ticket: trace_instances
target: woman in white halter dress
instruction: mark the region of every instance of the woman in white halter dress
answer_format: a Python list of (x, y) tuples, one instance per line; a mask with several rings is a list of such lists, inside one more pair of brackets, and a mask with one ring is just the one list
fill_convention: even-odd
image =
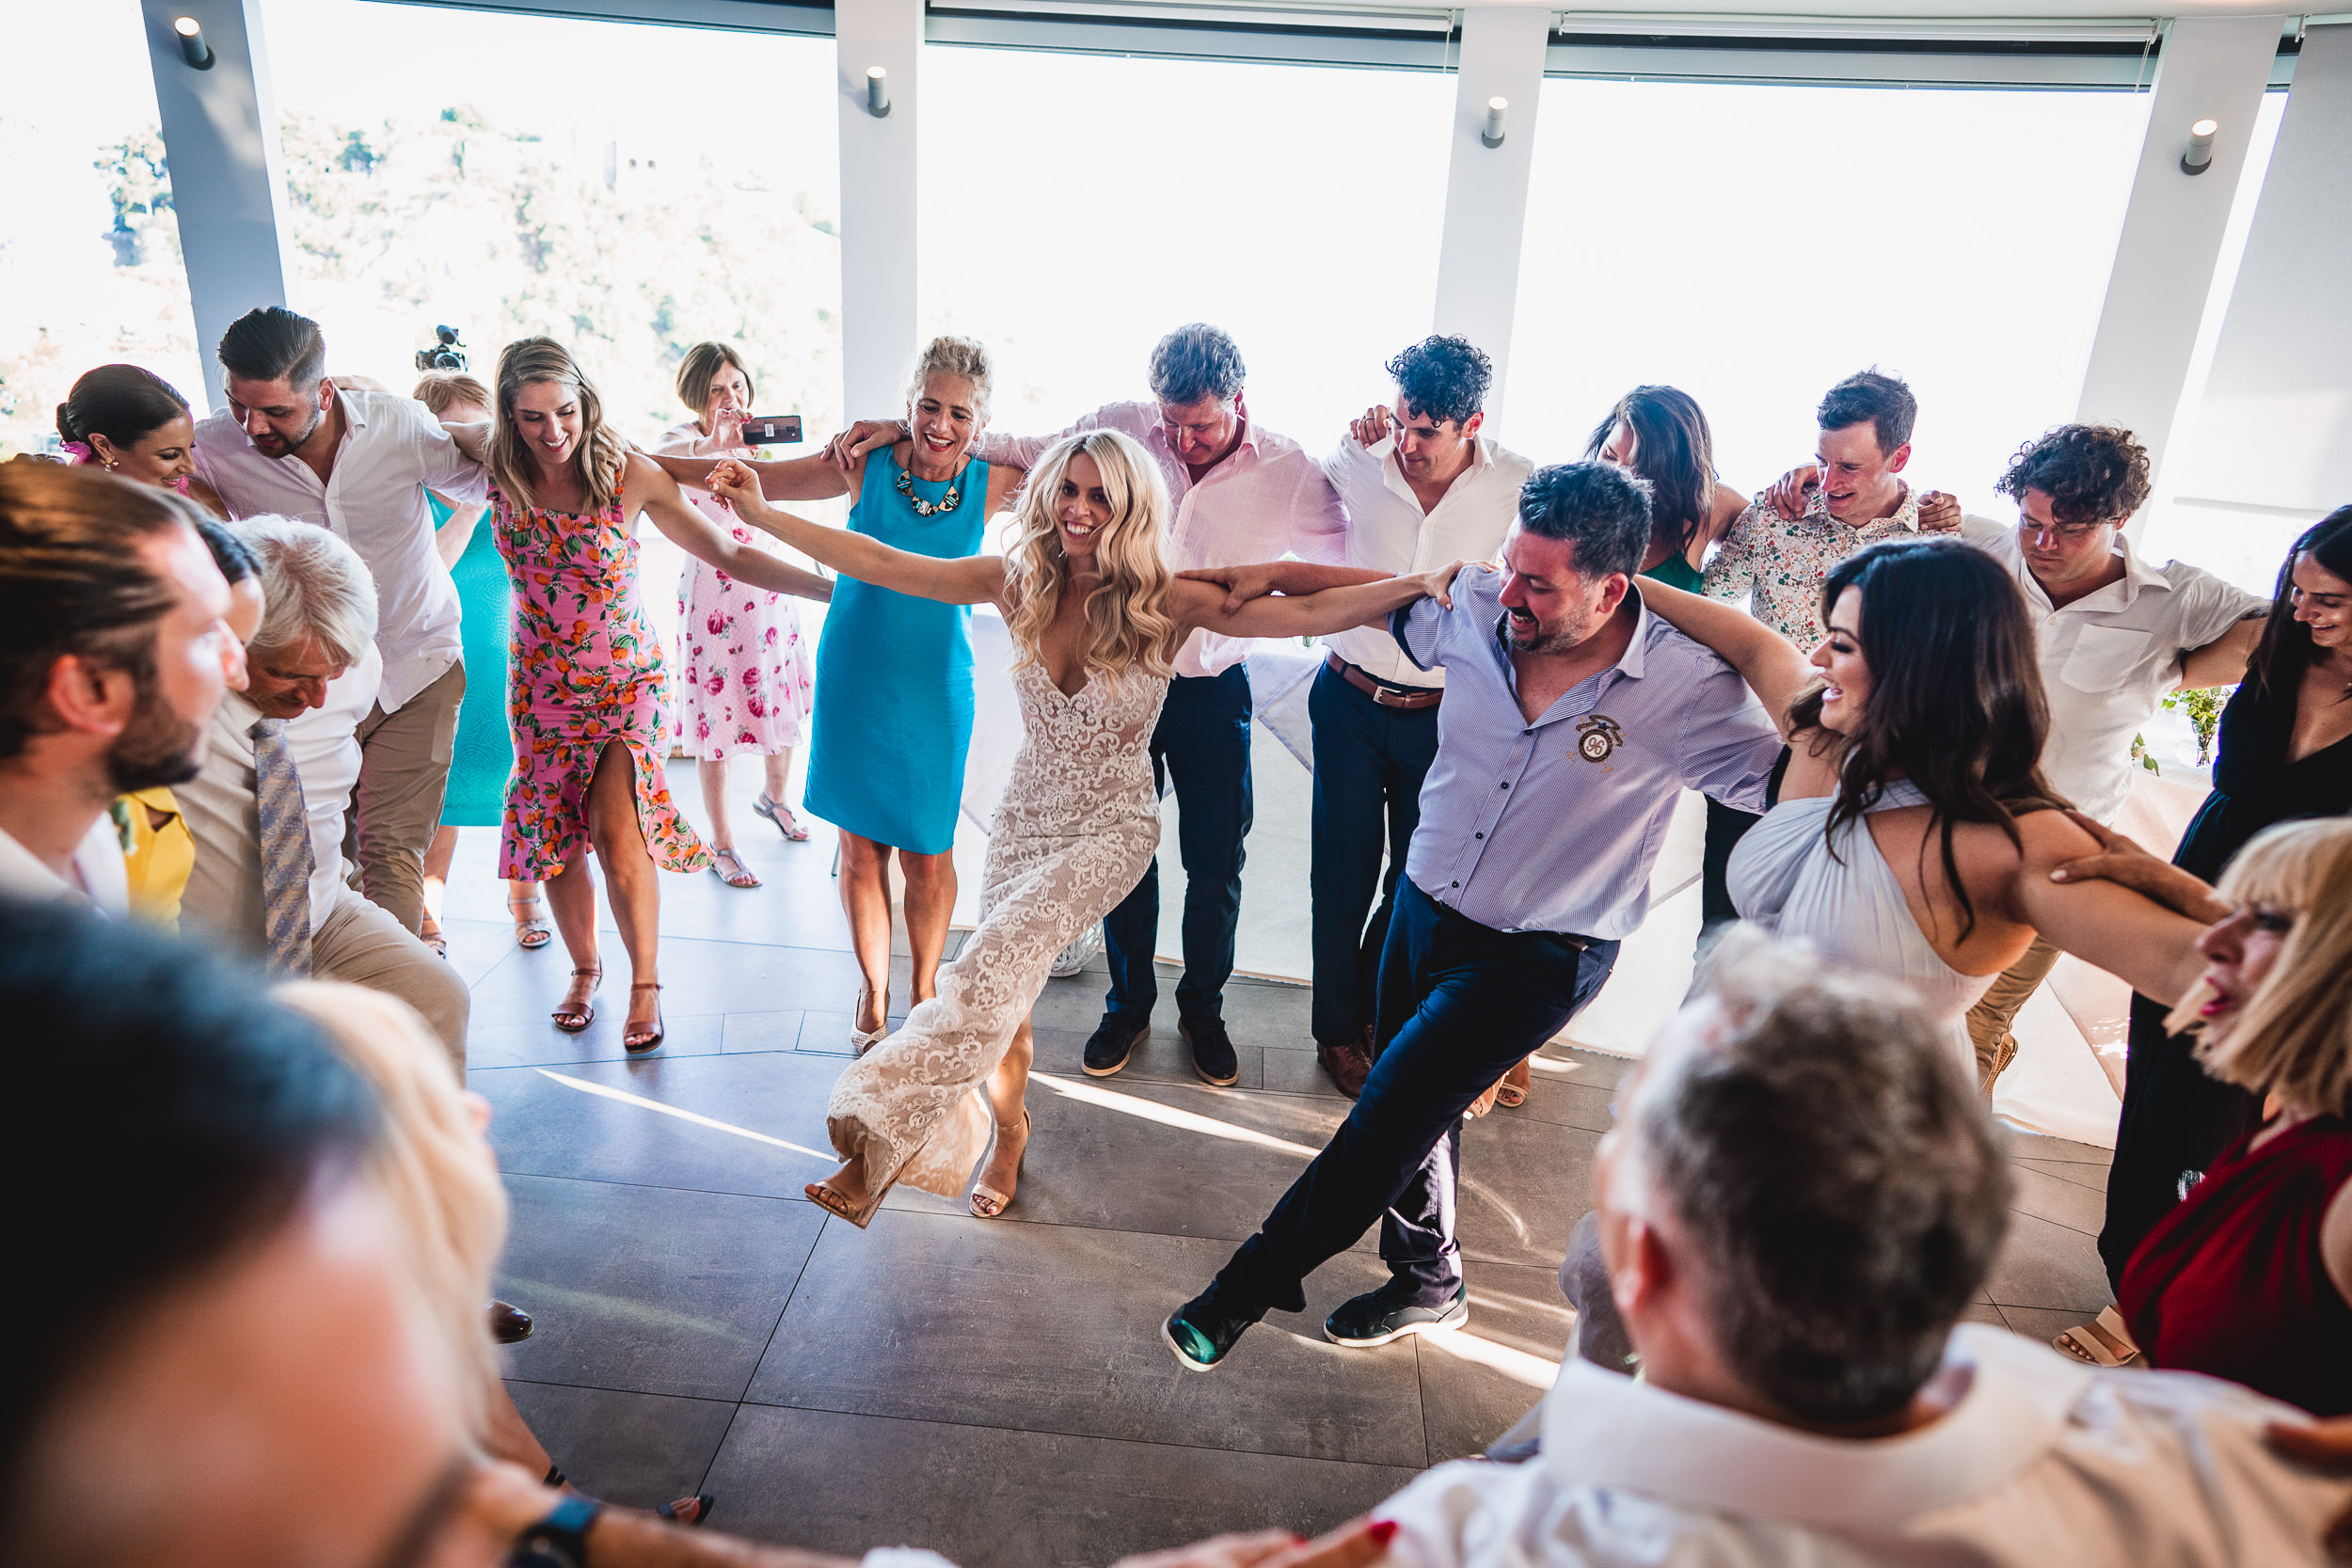
[(1955, 1061), (1975, 1072), (1964, 1012), (2039, 933), (2153, 996), (2178, 998), (2201, 974), (2197, 920), (2115, 882), (2062, 869), (2099, 854), (2102, 844), (2042, 782), (2038, 764), (2048, 723), (2032, 631), (2016, 583), (1991, 557), (1954, 538), (1883, 542), (1851, 557), (1829, 573), (1822, 594), (1828, 636), (1807, 656), (1769, 628), (1730, 607), (1645, 580), (1648, 607), (1732, 662), (1780, 721), (1792, 751), (1776, 803), (1740, 843), (1729, 863), (1728, 886), (1741, 915), (1788, 937), (1803, 937), (1839, 963), (1902, 981), (1947, 1024)]
[(1127, 436), (1098, 430), (1063, 439), (1041, 456), (1019, 502), (1008, 554), (943, 560), (902, 553), (864, 536), (809, 523), (768, 508), (748, 467), (722, 463), (707, 482), (744, 519), (846, 575), (906, 594), (957, 604), (998, 603), (1012, 633), (1025, 736), (990, 839), (978, 927), (904, 1024), (844, 1071), (828, 1104), (829, 1133), (845, 1165), (805, 1190), (813, 1201), (863, 1227), (896, 1180), (949, 1196), (960, 1192), (994, 1130), (996, 1157), (971, 1196), (973, 1213), (993, 1219), (1008, 1205), (1029, 1132), (1023, 1101), (1030, 1053), (1027, 1018), (1057, 953), (1130, 893), (1156, 850), (1160, 823), (1148, 747), (1180, 645), (1202, 626), (1241, 638), (1317, 635), (1374, 622), (1428, 594), (1442, 595), (1454, 569), (1252, 600), (1228, 614), (1222, 586), (1172, 578), (1164, 562), (1165, 487), (1155, 463)]

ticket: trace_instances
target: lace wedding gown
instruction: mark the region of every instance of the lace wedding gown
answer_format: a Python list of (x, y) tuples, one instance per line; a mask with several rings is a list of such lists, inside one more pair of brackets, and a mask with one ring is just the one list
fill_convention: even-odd
[(831, 1139), (844, 1159), (864, 1154), (867, 1189), (880, 1193), (896, 1179), (946, 1196), (959, 1194), (991, 1136), (992, 1118), (982, 1087), (1039, 997), (1057, 955), (1134, 890), (1156, 851), (1161, 825), (1148, 746), (1168, 689), (1168, 680), (1133, 670), (1118, 680), (1096, 675), (1073, 697), (1064, 695), (1039, 665), (1025, 664), (1012, 672), (1026, 731), (995, 818), (986, 857), (978, 927), (939, 975), (937, 995), (912, 1009), (903, 1026), (850, 1067), (836, 1083), (827, 1110)]

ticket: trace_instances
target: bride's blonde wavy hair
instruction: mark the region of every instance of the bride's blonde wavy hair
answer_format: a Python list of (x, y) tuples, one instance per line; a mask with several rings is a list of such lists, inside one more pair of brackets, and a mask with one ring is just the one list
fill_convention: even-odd
[(1069, 574), (1055, 516), (1059, 492), (1071, 462), (1082, 451), (1096, 463), (1110, 507), (1111, 518), (1098, 532), (1095, 553), (1103, 579), (1086, 594), (1085, 616), (1091, 635), (1084, 661), (1087, 673), (1115, 679), (1138, 667), (1153, 676), (1171, 676), (1178, 624), (1167, 607), (1173, 580), (1163, 548), (1168, 499), (1162, 475), (1140, 443), (1117, 431), (1095, 430), (1065, 437), (1047, 450), (1031, 472), (1016, 512), (1006, 555), (1009, 621), (1018, 664), (1041, 664), (1043, 634), (1054, 621)]

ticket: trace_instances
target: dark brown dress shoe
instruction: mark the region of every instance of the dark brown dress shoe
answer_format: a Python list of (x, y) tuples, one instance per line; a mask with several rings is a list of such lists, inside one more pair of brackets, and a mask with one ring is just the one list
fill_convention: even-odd
[(530, 1314), (503, 1301), (493, 1300), (488, 1305), (487, 1311), (490, 1329), (496, 1341), (502, 1345), (516, 1344), (529, 1338), (534, 1331), (534, 1322)]
[(1371, 1068), (1371, 1059), (1356, 1041), (1334, 1043), (1319, 1040), (1316, 1045), (1317, 1061), (1343, 1093), (1352, 1100), (1359, 1097)]

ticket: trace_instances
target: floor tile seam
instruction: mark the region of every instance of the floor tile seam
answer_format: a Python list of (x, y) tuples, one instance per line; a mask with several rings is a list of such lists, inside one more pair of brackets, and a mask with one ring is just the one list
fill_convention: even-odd
[(2084, 1312), (2093, 1317), (2100, 1308), (2084, 1308), (2063, 1304), (2058, 1305), (1992, 1301), (1988, 1303), (1997, 1309), (2015, 1308), (2027, 1311)]
[(2095, 1242), (2099, 1234), (2097, 1230), (2087, 1230), (2042, 1213), (2037, 1213), (2012, 1202), (2010, 1209), (2012, 1213), (2038, 1220)]
[(743, 1383), (735, 1400), (739, 1409), (756, 1379), (760, 1369), (772, 1350), (775, 1338), (780, 1331), (783, 1318), (788, 1312), (792, 1300), (834, 1217), (828, 1212), (819, 1226), (791, 1282), (787, 1288), (780, 1301), (775, 1320), (758, 1355), (751, 1361)]
[(545, 1378), (527, 1377), (501, 1373), (501, 1382), (555, 1388), (576, 1388), (593, 1391), (640, 1395), (644, 1397), (686, 1401), (736, 1407), (743, 1402), (735, 1399), (704, 1395), (662, 1394), (641, 1388), (628, 1388), (591, 1383), (575, 1383)]
[(2025, 1168), (2041, 1177), (2059, 1181), (2104, 1196), (2106, 1193), (2105, 1187), (2050, 1171), (2038, 1170), (2028, 1166)]
[(1401, 1471), (1415, 1476), (1428, 1469), (1429, 1465), (1340, 1458), (1270, 1449), (1179, 1442), (1162, 1438), (1115, 1436), (1059, 1428), (1017, 1426), (992, 1422), (958, 1420), (842, 1408), (825, 1404), (795, 1404), (747, 1398), (738, 1407), (746, 1408), (837, 1415), (857, 1418), (946, 1427), (976, 1432), (994, 1432), (1198, 1452), (1300, 1460), (1308, 1463)]

